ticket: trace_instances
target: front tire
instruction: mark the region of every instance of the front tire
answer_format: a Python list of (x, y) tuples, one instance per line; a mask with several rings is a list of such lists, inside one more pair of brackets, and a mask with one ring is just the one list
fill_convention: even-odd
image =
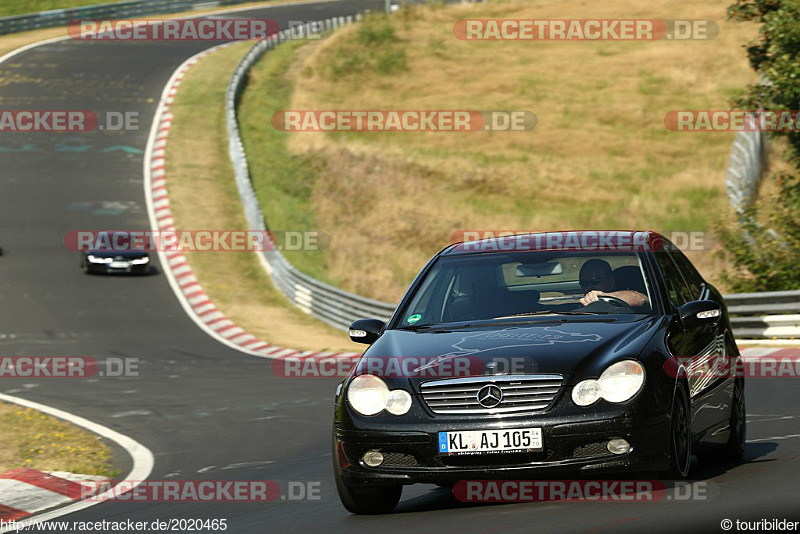
[(734, 384), (734, 388), (731, 411), (730, 428), (730, 436), (727, 444), (723, 446), (721, 453), (722, 458), (727, 461), (739, 461), (743, 456), (746, 445), (746, 410), (743, 380), (737, 379)]
[(349, 486), (343, 479), (340, 472), (336, 439), (334, 433), (333, 444), (333, 461), (335, 485), (340, 499), (344, 507), (353, 514), (373, 515), (384, 514), (393, 511), (399, 502), (402, 492), (402, 485), (358, 486)]
[(691, 431), (690, 406), (685, 386), (679, 382), (676, 387), (673, 403), (669, 436), (670, 444), (670, 462), (668, 470), (661, 473), (661, 478), (671, 480), (683, 480), (688, 476), (691, 459), (691, 444), (692, 440)]

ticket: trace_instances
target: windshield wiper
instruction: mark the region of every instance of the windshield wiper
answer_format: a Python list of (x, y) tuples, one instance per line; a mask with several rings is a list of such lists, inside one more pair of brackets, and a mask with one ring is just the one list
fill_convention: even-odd
[(422, 325), (418, 325), (400, 326), (396, 328), (399, 330), (405, 330), (414, 331), (416, 330), (429, 328), (429, 327), (433, 325), (428, 324), (424, 324)]
[(455, 324), (448, 324), (435, 324), (417, 325), (401, 327), (398, 327), (397, 330), (412, 331), (416, 332), (421, 331), (431, 331), (439, 333), (445, 333), (452, 330), (470, 328), (480, 326), (485, 326), (490, 323), (479, 324), (477, 323)]
[[(487, 319), (481, 319), (480, 322), (473, 322), (461, 324), (436, 323), (430, 324), (402, 326), (395, 329), (400, 330), (417, 332), (422, 331), (429, 331), (445, 333), (452, 330), (488, 326), (494, 326), (491, 321), (548, 315), (552, 316), (559, 315), (578, 315), (607, 316), (610, 314), (585, 311), (565, 311), (541, 310), (539, 311), (529, 312), (512, 315), (495, 317)], [(615, 321), (618, 319), (609, 317), (608, 321)], [(526, 324), (524, 323), (503, 323), (506, 324)]]
[(399, 330), (412, 331), (416, 331), (436, 329), (442, 325), (430, 324), (425, 324), (421, 325), (413, 325), (397, 327), (396, 329)]
[(567, 311), (545, 310), (540, 310), (538, 311), (521, 313), (517, 314), (495, 317), (492, 320), (511, 318), (546, 315), (609, 315), (604, 313), (585, 311)]

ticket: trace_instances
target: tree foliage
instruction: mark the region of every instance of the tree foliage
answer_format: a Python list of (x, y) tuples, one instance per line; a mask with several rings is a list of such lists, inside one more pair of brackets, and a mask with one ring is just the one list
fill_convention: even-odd
[[(789, 145), (788, 160), (792, 168), (790, 173), (780, 173), (767, 178), (778, 182), (778, 193), (766, 202), (756, 203), (732, 225), (719, 224), (717, 232), (725, 248), (725, 253), (737, 267), (736, 272), (726, 272), (723, 276), (727, 284), (737, 291), (754, 291), (796, 289), (800, 288), (800, 132), (792, 131), (770, 133), (772, 138), (785, 138)], [(743, 21), (755, 21), (761, 24), (757, 38), (746, 46), (751, 67), (760, 75), (761, 82), (748, 86), (745, 95), (730, 102), (734, 108), (749, 110), (766, 109), (777, 111), (800, 111), (800, 0), (739, 0), (728, 8), (728, 19)]]

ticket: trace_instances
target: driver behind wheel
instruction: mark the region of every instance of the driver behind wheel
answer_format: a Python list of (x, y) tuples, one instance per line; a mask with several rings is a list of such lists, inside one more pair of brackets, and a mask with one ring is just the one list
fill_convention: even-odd
[(647, 297), (638, 291), (626, 289), (615, 291), (616, 281), (609, 263), (600, 259), (590, 259), (582, 265), (579, 275), (579, 284), (586, 295), (579, 301), (585, 306), (598, 301), (600, 297), (605, 295), (619, 299), (633, 307), (645, 305), (648, 301)]

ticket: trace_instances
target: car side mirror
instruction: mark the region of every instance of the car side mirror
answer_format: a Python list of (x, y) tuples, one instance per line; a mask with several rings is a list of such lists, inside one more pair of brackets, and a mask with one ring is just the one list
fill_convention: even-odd
[(360, 319), (353, 322), (349, 328), (349, 333), (350, 339), (354, 342), (366, 344), (372, 344), (379, 338), (386, 324), (386, 323), (377, 319)]
[(707, 300), (699, 300), (686, 303), (679, 308), (680, 317), (684, 327), (697, 326), (703, 324), (717, 322), (722, 314), (721, 308), (718, 302)]

